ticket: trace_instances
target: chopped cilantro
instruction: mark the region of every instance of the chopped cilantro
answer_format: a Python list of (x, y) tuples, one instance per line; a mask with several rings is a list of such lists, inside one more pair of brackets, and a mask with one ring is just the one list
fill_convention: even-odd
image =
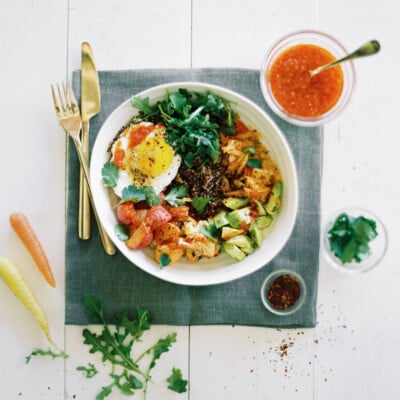
[(129, 231), (127, 226), (119, 223), (119, 224), (116, 225), (114, 229), (116, 235), (120, 240), (125, 242), (126, 241), (129, 239)]
[(115, 187), (117, 184), (119, 176), (119, 169), (113, 162), (109, 161), (104, 164), (104, 165), (101, 171), (102, 173), (102, 179), (104, 184), (108, 187)]
[(251, 146), (247, 147), (242, 150), (244, 152), (242, 153), (254, 155), (256, 153), (256, 149), (255, 146)]
[(345, 213), (341, 213), (336, 219), (328, 232), (328, 237), (331, 251), (340, 259), (343, 264), (350, 263), (354, 261), (358, 263), (362, 261), (370, 252), (369, 242), (377, 237), (376, 222), (370, 219), (360, 216), (355, 218), (350, 216)]
[(172, 187), (165, 197), (165, 200), (171, 205), (175, 207), (179, 206), (184, 204), (185, 202), (182, 198), (186, 197), (188, 195), (188, 191), (186, 187), (187, 186), (181, 185), (173, 187)]
[(212, 199), (211, 197), (195, 196), (192, 200), (192, 205), (196, 210), (200, 215), (204, 210), (207, 205)]
[(256, 158), (249, 158), (247, 164), (249, 167), (254, 168), (261, 168), (262, 164), (260, 159)]
[(170, 264), (171, 262), (171, 261), (170, 257), (166, 254), (164, 254), (164, 253), (160, 255), (159, 260), (160, 267), (163, 268)]
[(129, 185), (122, 190), (122, 197), (121, 202), (134, 201), (132, 202), (146, 201), (149, 206), (154, 206), (159, 204), (160, 200), (159, 196), (155, 193), (154, 189), (150, 186), (143, 186), (139, 188), (135, 185)]

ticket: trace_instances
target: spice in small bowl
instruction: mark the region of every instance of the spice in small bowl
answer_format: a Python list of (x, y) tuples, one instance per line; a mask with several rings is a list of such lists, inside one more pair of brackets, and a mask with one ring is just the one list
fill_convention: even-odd
[(380, 219), (372, 213), (364, 209), (354, 208), (348, 208), (336, 212), (328, 221), (325, 227), (323, 238), (326, 258), (329, 264), (335, 268), (348, 273), (355, 273), (368, 271), (377, 265), (382, 259), (386, 252), (387, 244), (387, 236), (385, 228)]
[(299, 310), (304, 303), (306, 295), (306, 286), (302, 277), (297, 273), (293, 271), (285, 269), (272, 271), (264, 281), (261, 288), (261, 298), (264, 305), (269, 311), (277, 315), (289, 315)]

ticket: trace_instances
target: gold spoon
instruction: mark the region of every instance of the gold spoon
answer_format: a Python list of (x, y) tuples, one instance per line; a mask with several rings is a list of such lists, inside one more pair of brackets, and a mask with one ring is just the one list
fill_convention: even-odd
[(380, 49), (380, 43), (376, 40), (371, 40), (353, 52), (342, 58), (329, 63), (319, 67), (313, 70), (309, 71), (311, 78), (317, 74), (338, 64), (352, 59), (370, 55), (377, 53)]

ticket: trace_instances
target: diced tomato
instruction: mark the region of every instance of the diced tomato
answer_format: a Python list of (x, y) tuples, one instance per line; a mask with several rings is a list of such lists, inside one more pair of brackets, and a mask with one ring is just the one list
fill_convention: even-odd
[(153, 239), (153, 233), (150, 226), (146, 225), (143, 221), (138, 227), (138, 228), (134, 230), (132, 234), (126, 243), (127, 247), (131, 249), (138, 249), (143, 248), (148, 246), (152, 243)]
[(130, 132), (130, 138), (129, 147), (132, 148), (136, 146), (144, 140), (150, 132), (154, 129), (154, 125), (145, 126), (147, 125), (137, 125), (132, 128)]
[(117, 208), (117, 219), (122, 223), (126, 225), (129, 225), (135, 223), (136, 219), (136, 213), (137, 213), (133, 202), (131, 201), (127, 201), (129, 202), (120, 203)]
[(249, 128), (239, 119), (235, 119), (234, 122), (234, 127), (235, 131), (237, 134), (244, 133), (249, 131)]
[(125, 157), (125, 153), (124, 149), (121, 148), (121, 143), (119, 140), (116, 144), (116, 148), (115, 149), (113, 158), (113, 162), (119, 169), (123, 169), (124, 168), (124, 164), (123, 162)]
[(158, 206), (154, 206), (149, 209), (147, 213), (144, 221), (146, 225), (149, 225), (153, 231), (159, 228), (164, 224), (168, 222), (172, 217), (170, 213), (163, 207), (159, 205)]

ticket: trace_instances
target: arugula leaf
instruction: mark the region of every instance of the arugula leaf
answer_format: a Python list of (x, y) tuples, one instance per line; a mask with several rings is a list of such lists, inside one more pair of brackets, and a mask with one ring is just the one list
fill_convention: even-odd
[(101, 171), (102, 173), (102, 179), (105, 186), (114, 188), (113, 187), (117, 186), (118, 181), (119, 177), (119, 169), (113, 162), (109, 161), (104, 164), (104, 165)]
[(195, 196), (192, 200), (192, 205), (196, 210), (200, 215), (204, 210), (207, 205), (212, 199), (212, 197)]
[(86, 378), (91, 378), (97, 374), (99, 372), (95, 366), (95, 365), (89, 362), (87, 367), (85, 366), (78, 366), (76, 369), (76, 370), (84, 372)]
[(168, 143), (175, 148), (176, 153), (181, 155), (184, 163), (191, 169), (194, 165), (195, 159), (202, 159), (205, 163), (217, 161), (220, 157), (219, 131), (228, 134), (234, 134), (234, 119), (235, 113), (227, 100), (208, 92), (204, 93), (194, 92), (181, 88), (177, 92), (167, 93), (166, 99), (157, 102), (150, 106), (149, 98), (141, 99), (135, 96), (132, 100), (132, 105), (139, 109), (139, 114), (143, 121), (162, 122), (166, 127)]
[[(176, 333), (169, 334), (164, 338), (159, 339), (155, 344), (149, 347), (137, 357), (133, 357), (134, 344), (141, 339), (144, 332), (150, 328), (150, 315), (146, 309), (138, 307), (136, 311), (136, 318), (131, 318), (126, 310), (116, 313), (114, 320), (114, 326), (109, 326), (105, 320), (100, 300), (91, 295), (86, 295), (84, 301), (88, 312), (96, 322), (100, 322), (103, 328), (100, 334), (91, 332), (88, 328), (83, 330), (84, 343), (90, 346), (90, 353), (101, 353), (102, 362), (110, 364), (111, 370), (110, 375), (111, 381), (108, 385), (103, 387), (97, 395), (95, 399), (104, 399), (112, 393), (115, 388), (122, 394), (128, 396), (134, 395), (136, 390), (143, 390), (143, 399), (146, 399), (148, 383), (151, 379), (151, 371), (155, 366), (157, 361), (171, 346), (176, 340)], [(87, 377), (91, 377), (95, 370), (90, 363), (88, 367), (78, 367), (81, 371), (85, 372)], [(141, 367), (145, 360), (149, 361), (146, 368)]]
[(328, 237), (330, 248), (334, 255), (340, 259), (343, 264), (350, 263), (354, 261), (360, 263), (370, 252), (369, 242), (377, 237), (378, 233), (376, 227), (376, 222), (363, 216), (360, 216), (355, 218), (350, 216), (345, 213), (341, 213), (336, 219), (328, 232)]
[(169, 389), (178, 393), (182, 393), (186, 392), (187, 388), (187, 385), (188, 381), (183, 379), (181, 370), (177, 368), (173, 368), (172, 370), (172, 374), (167, 378), (167, 382), (169, 383), (168, 387)]
[(186, 203), (183, 199), (181, 199), (188, 196), (188, 192), (187, 187), (183, 185), (179, 185), (179, 186), (172, 187), (165, 197), (165, 200), (171, 205), (177, 207)]
[(63, 351), (57, 353), (49, 349), (47, 350), (42, 349), (38, 348), (35, 348), (29, 355), (25, 357), (25, 361), (27, 365), (28, 364), (34, 356), (49, 356), (54, 359), (57, 358), (67, 358), (70, 356)]

